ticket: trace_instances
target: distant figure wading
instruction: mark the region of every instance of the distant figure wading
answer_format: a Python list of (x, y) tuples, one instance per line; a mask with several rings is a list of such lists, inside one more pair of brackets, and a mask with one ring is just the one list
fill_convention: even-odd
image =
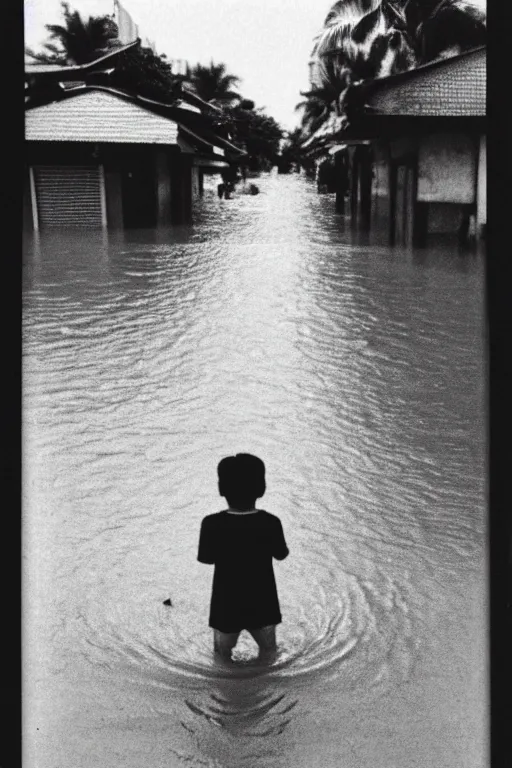
[(289, 554), (279, 517), (255, 508), (256, 499), (262, 497), (266, 489), (264, 463), (258, 458), (249, 454), (238, 454), (221, 460), (218, 466), (218, 486), (220, 495), (226, 498), (229, 508), (204, 518), (201, 525), (198, 556), (199, 562), (215, 565), (209, 617), (209, 625), (214, 631), (214, 652), (224, 659), (229, 660), (242, 630), (247, 630), (257, 642), (260, 650), (259, 658), (268, 659), (276, 652), (276, 625), (282, 621), (273, 568), (273, 559), (282, 560)]
[(218, 184), (217, 190), (219, 198), (231, 199), (231, 195), (234, 190), (234, 184), (231, 182), (223, 182)]

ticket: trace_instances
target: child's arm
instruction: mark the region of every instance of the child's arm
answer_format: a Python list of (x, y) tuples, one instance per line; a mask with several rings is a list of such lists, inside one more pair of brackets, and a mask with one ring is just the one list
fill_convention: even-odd
[(197, 560), (202, 563), (207, 564), (214, 564), (215, 562), (214, 543), (211, 528), (211, 522), (208, 518), (204, 518), (201, 525)]
[(278, 518), (275, 518), (275, 526), (273, 540), (272, 554), (275, 559), (280, 560), (284, 560), (288, 556), (289, 552), (284, 536), (284, 534), (281, 522)]

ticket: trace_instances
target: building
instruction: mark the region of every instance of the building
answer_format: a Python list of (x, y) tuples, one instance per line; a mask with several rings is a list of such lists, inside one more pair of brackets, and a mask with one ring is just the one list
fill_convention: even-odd
[(83, 67), (47, 68), (36, 65), (27, 71), (28, 89), (25, 107), (25, 135), (24, 228), (37, 230), (55, 227), (145, 228), (184, 223), (191, 219), (194, 200), (201, 196), (203, 173), (226, 171), (244, 153), (212, 130), (210, 122), (202, 113), (200, 99), (185, 92), (171, 104), (163, 104), (102, 85), (90, 83), (90, 75), (105, 75), (105, 58), (113, 58), (114, 53)]
[(364, 229), (385, 229), (391, 243), (410, 245), (425, 243), (432, 234), (457, 234), (464, 242), (470, 233), (480, 237), (485, 235), (486, 216), (486, 48), (482, 47), (448, 58), (444, 58), (399, 74), (366, 82), (350, 88), (347, 97), (348, 126), (336, 138), (348, 146), (351, 214), (353, 224)]

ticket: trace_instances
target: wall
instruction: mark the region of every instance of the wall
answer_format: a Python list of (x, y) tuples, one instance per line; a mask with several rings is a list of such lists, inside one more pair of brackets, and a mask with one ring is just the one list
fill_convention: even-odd
[(169, 159), (167, 150), (159, 149), (156, 153), (155, 161), (156, 165), (157, 203), (157, 219), (158, 225), (167, 226), (171, 221), (171, 179), (169, 169)]
[(390, 204), (389, 163), (389, 147), (380, 144), (373, 147), (374, 152), (373, 167), (372, 190), (372, 209), (371, 213), (372, 225), (377, 227), (386, 225), (389, 221)]
[(34, 225), (32, 208), (31, 193), (29, 169), (27, 167), (24, 172), (23, 199), (23, 231), (31, 231), (34, 229)]
[(197, 166), (193, 166), (191, 170), (192, 176), (192, 195), (194, 199), (199, 198), (200, 194), (200, 183), (199, 178), (200, 170)]
[(106, 168), (105, 173), (106, 201), (107, 207), (107, 224), (108, 228), (117, 229), (123, 228), (122, 188), (121, 173)]
[(418, 139), (414, 137), (403, 137), (390, 141), (389, 147), (389, 154), (392, 159), (397, 159), (406, 155), (415, 154), (418, 150)]
[(427, 216), (428, 226), (428, 233), (435, 234), (456, 234), (461, 222), (461, 210), (460, 206), (452, 203), (429, 203)]
[(178, 152), (173, 152), (169, 154), (170, 161), (171, 199), (171, 222), (174, 224), (180, 224), (185, 223), (191, 220), (192, 208), (192, 158), (188, 155)]
[(487, 172), (486, 163), (486, 135), (480, 137), (477, 186), (477, 212), (476, 216), (477, 230), (478, 234), (481, 234), (481, 229), (486, 223), (487, 204), (486, 189)]
[(476, 178), (476, 152), (474, 140), (468, 134), (433, 134), (422, 137), (419, 148), (418, 166), (418, 200), (422, 202), (470, 204), (475, 202)]

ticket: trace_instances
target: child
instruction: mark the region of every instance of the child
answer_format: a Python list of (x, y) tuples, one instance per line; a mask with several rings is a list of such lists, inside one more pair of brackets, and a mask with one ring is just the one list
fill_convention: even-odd
[(224, 659), (231, 660), (231, 653), (243, 628), (249, 631), (258, 644), (261, 657), (268, 658), (276, 651), (275, 626), (282, 621), (273, 568), (272, 557), (282, 560), (289, 554), (280, 520), (272, 514), (255, 508), (255, 503), (266, 491), (264, 462), (248, 453), (223, 458), (218, 466), (218, 486), (220, 495), (226, 498), (228, 509), (205, 517), (201, 525), (198, 556), (200, 562), (215, 565), (210, 608), (209, 625), (214, 631), (214, 651)]

